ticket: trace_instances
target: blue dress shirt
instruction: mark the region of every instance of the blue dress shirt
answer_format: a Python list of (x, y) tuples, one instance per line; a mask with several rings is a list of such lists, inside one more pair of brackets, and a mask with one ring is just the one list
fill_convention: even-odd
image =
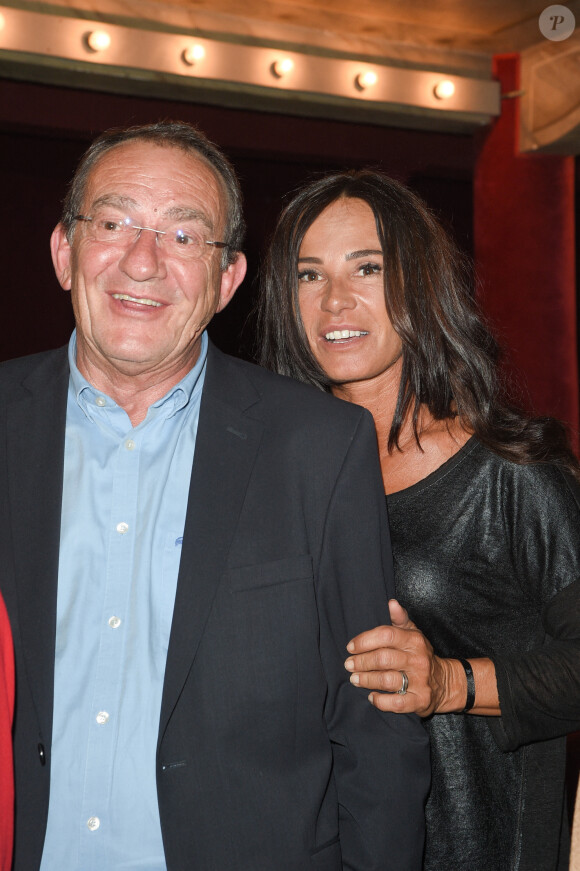
[(67, 412), (57, 609), (53, 730), (49, 815), (41, 871), (113, 871), (129, 869), (160, 871), (166, 868), (159, 817), (155, 772), (155, 760), (161, 700), (207, 353), (207, 337), (203, 333), (200, 359), (184, 379), (150, 408), (144, 421), (134, 428), (124, 410), (85, 381), (76, 366), (76, 337), (74, 332), (69, 347), (70, 377)]

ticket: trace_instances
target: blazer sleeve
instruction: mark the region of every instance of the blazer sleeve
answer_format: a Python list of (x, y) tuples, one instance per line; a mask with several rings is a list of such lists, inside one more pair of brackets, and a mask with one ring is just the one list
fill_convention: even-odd
[(361, 631), (389, 621), (388, 598), (394, 594), (392, 564), (386, 508), (372, 418), (365, 411), (339, 474), (329, 508), (320, 558), (317, 587), (320, 622), (320, 649), (329, 688), (325, 714), (334, 757), (334, 772), (339, 804), (339, 826), (343, 868), (350, 871), (410, 871), (421, 868), (424, 833), (424, 805), (430, 780), (428, 741), (424, 728), (416, 716), (380, 712), (369, 703), (367, 691), (352, 686), (344, 666), (347, 642)]

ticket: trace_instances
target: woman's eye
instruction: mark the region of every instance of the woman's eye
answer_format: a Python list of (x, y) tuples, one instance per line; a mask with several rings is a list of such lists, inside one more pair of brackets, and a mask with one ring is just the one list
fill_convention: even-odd
[(358, 270), (361, 275), (365, 276), (369, 276), (375, 274), (380, 274), (382, 270), (381, 264), (373, 263), (367, 263), (360, 266)]
[(311, 283), (316, 281), (320, 279), (319, 273), (311, 270), (305, 270), (298, 273), (298, 281), (304, 283)]

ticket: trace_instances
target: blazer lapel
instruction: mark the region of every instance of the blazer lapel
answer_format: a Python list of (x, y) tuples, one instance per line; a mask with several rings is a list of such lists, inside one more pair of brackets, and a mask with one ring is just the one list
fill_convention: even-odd
[(19, 624), (27, 672), (45, 739), (51, 735), (58, 565), (68, 372), (66, 349), (62, 349), (46, 359), (24, 382), (22, 398), (10, 404), (6, 410), (7, 430), (8, 489), (19, 616)]
[(245, 412), (259, 401), (258, 393), (236, 364), (210, 345), (196, 444), (174, 613), (166, 666), (159, 735), (161, 739), (173, 709), (193, 663), (227, 558), (262, 435), (263, 424)]

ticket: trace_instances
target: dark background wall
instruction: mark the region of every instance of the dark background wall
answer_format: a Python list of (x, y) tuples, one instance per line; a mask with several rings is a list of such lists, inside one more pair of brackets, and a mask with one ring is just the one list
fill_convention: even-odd
[(53, 276), (48, 243), (50, 234), (59, 217), (61, 201), (77, 161), (93, 137), (110, 126), (177, 118), (194, 122), (226, 151), (240, 175), (244, 193), (248, 228), (246, 251), (249, 262), (248, 276), (229, 307), (216, 318), (211, 328), (212, 339), (225, 351), (250, 357), (253, 344), (251, 311), (261, 256), (285, 196), (312, 176), (332, 170), (372, 165), (380, 168), (413, 186), (442, 218), (468, 253), (472, 251), (472, 176), (474, 147), (472, 137), (295, 117), (158, 100), (150, 100), (0, 80), (0, 241), (4, 278), (4, 303), (0, 326), (0, 360), (64, 344), (73, 326), (69, 299)]

